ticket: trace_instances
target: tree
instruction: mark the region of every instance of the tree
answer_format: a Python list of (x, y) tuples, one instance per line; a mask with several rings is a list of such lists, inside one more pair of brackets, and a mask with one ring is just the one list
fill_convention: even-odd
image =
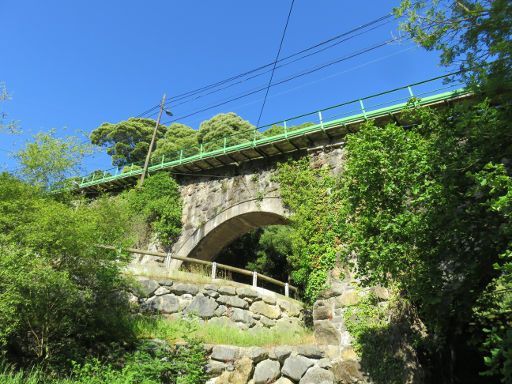
[(99, 248), (96, 243), (105, 243), (126, 247), (130, 242), (128, 231), (129, 219), (125, 205), (121, 199), (101, 199), (91, 204), (76, 201), (72, 204), (57, 201), (50, 195), (5, 173), (0, 176), (0, 280), (0, 353), (7, 352), (21, 361), (25, 359), (52, 364), (63, 364), (68, 359), (78, 359), (88, 354), (91, 347), (95, 349), (114, 341), (128, 340), (131, 334), (127, 321), (128, 310), (126, 301), (119, 291), (127, 286), (120, 272), (128, 256)]
[[(90, 138), (92, 144), (107, 148), (107, 154), (112, 157), (112, 164), (115, 166), (122, 166), (133, 163), (144, 161), (147, 154), (153, 131), (156, 123), (153, 119), (137, 118), (132, 118), (118, 123), (105, 123), (91, 132)], [(160, 125), (157, 131), (157, 140), (163, 138), (167, 127)]]
[[(7, 121), (7, 114), (0, 109), (0, 133), (2, 130), (6, 130), (10, 133), (20, 133), (18, 123), (14, 121)], [(0, 103), (10, 100), (11, 98), (4, 83), (0, 82)]]
[(457, 66), (462, 72), (460, 76), (469, 84), (478, 89), (484, 88), (489, 94), (497, 94), (512, 91), (512, 3), (508, 0), (403, 0), (401, 5), (394, 10), (397, 17), (407, 16), (401, 26), (414, 40), (429, 50), (437, 50), (441, 52), (441, 63), (446, 66)]
[(79, 175), (80, 167), (83, 157), (92, 152), (90, 145), (83, 144), (75, 137), (59, 138), (55, 136), (55, 131), (53, 130), (47, 133), (39, 133), (35, 135), (35, 141), (27, 144), (25, 148), (19, 151), (16, 156), (21, 165), (20, 173), (23, 179), (29, 183), (45, 189), (49, 189), (53, 187), (63, 186), (67, 179)]
[(253, 125), (239, 116), (232, 112), (229, 113), (219, 114), (201, 123), (198, 133), (198, 140), (205, 150), (213, 150), (222, 148), (224, 144), (224, 139), (226, 136), (226, 145), (228, 146), (237, 144), (251, 140), (255, 137), (259, 137), (258, 133)]
[(179, 123), (173, 123), (168, 128), (165, 134), (157, 143), (156, 149), (153, 153), (152, 158), (155, 162), (159, 162), (163, 157), (165, 162), (166, 161), (174, 160), (179, 158), (179, 151), (183, 150), (183, 156), (189, 156), (198, 152), (199, 147), (197, 131), (190, 127)]

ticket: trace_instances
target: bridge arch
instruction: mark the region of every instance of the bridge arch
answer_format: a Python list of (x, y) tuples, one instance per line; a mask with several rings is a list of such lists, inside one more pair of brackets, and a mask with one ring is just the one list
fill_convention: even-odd
[[(205, 223), (199, 227), (191, 234), (180, 239), (175, 245), (172, 252), (174, 255), (212, 261), (216, 258), (220, 251), (234, 240), (256, 228), (272, 225), (288, 223), (289, 211), (283, 206), (282, 201), (279, 197), (265, 197), (260, 199), (255, 198), (244, 201), (224, 209), (211, 218)], [(171, 269), (177, 269), (182, 263), (177, 260), (172, 260)]]

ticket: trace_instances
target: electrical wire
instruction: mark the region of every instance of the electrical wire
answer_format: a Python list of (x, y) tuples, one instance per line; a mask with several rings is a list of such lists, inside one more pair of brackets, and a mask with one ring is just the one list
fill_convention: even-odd
[(264, 110), (270, 87), (271, 86), (275, 71), (277, 65), (284, 41), (291, 16), (295, 0), (292, 0), (290, 6), (289, 12), (286, 21), (282, 34), (279, 46), (274, 63), (272, 69), (270, 78), (266, 89), (265, 94), (262, 105), (260, 111), (256, 126), (259, 126), (260, 121)]
[[(393, 14), (387, 14), (363, 24), (325, 40), (280, 59), (278, 62), (282, 62), (299, 55), (334, 41), (358, 31), (374, 25), (391, 18)], [(222, 80), (198, 88), (172, 97), (166, 102), (166, 105), (172, 102), (178, 101), (186, 97), (189, 97), (194, 95), (227, 83), (233, 81), (274, 65), (274, 62), (272, 62), (258, 67)], [(159, 104), (158, 104), (134, 117), (142, 117), (159, 108)], [(323, 49), (317, 52), (320, 52), (338, 44), (334, 44), (326, 48)], [(386, 24), (391, 21), (386, 21), (388, 22), (379, 25), (379, 27)], [(361, 35), (361, 33), (353, 37)], [(373, 28), (368, 31), (374, 30)]]

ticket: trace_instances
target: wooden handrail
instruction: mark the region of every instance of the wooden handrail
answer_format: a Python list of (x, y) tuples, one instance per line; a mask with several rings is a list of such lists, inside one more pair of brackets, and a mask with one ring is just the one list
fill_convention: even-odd
[[(204, 265), (211, 266), (215, 265), (215, 269), (222, 269), (233, 272), (248, 276), (255, 276), (256, 273), (257, 278), (285, 288), (285, 294), (287, 293), (287, 289), (294, 291), (296, 293), (298, 292), (298, 288), (289, 284), (259, 273), (219, 263), (179, 256), (171, 256), (166, 253), (139, 249), (128, 247), (122, 249), (130, 253), (135, 253), (157, 257), (176, 259), (181, 261)], [(110, 250), (120, 250), (114, 246), (97, 244), (97, 247)]]

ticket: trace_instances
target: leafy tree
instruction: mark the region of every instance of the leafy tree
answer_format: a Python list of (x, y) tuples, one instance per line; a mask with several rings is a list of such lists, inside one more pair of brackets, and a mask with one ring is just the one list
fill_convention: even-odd
[[(90, 138), (92, 144), (107, 148), (107, 152), (112, 158), (112, 164), (116, 166), (123, 166), (132, 163), (141, 162), (145, 160), (156, 122), (152, 119), (138, 118), (132, 118), (118, 123), (105, 123), (100, 126), (91, 132)], [(160, 125), (157, 131), (157, 140), (163, 138), (166, 131), (166, 126)]]
[(162, 244), (169, 245), (173, 243), (178, 237), (181, 232), (181, 226), (182, 202), (178, 184), (170, 175), (165, 172), (161, 172), (149, 176), (142, 187), (133, 189), (126, 193), (127, 200), (134, 214), (142, 214), (146, 222), (157, 235)]
[(489, 94), (494, 94), (512, 91), (512, 3), (507, 0), (403, 0), (395, 12), (398, 17), (406, 16), (405, 21), (401, 24), (402, 28), (417, 42), (429, 50), (437, 50), (441, 52), (441, 63), (447, 66), (458, 65), (460, 70), (464, 71), (460, 76), (469, 84), (486, 88)]
[(219, 114), (201, 123), (198, 133), (198, 140), (200, 144), (203, 144), (205, 150), (211, 150), (223, 148), (224, 143), (224, 137), (226, 137), (227, 142), (226, 143), (228, 146), (238, 144), (254, 138), (258, 133), (253, 125), (239, 116), (232, 112), (229, 113)]
[(164, 136), (157, 143), (157, 147), (152, 156), (154, 162), (159, 162), (162, 158), (167, 159), (166, 161), (174, 160), (179, 158), (179, 151), (183, 150), (184, 156), (195, 154), (198, 151), (199, 147), (197, 131), (190, 127), (179, 123), (173, 123), (168, 128)]
[[(6, 130), (10, 133), (20, 133), (19, 126), (18, 122), (12, 121), (7, 121), (7, 114), (0, 109), (0, 132)], [(0, 103), (10, 100), (11, 98), (4, 83), (0, 82)]]
[(112, 200), (101, 199), (92, 204), (76, 202), (72, 204), (56, 201), (53, 197), (7, 174), (1, 174), (0, 181), (0, 258), (0, 350), (23, 360), (44, 362), (52, 365), (65, 363), (66, 359), (82, 357), (90, 348), (97, 350), (101, 345), (129, 338), (131, 333), (127, 320), (127, 304), (118, 291), (126, 286), (120, 270), (127, 257), (96, 247), (99, 242), (123, 246), (130, 244), (127, 237), (128, 211), (120, 199)]
[(24, 180), (39, 187), (48, 189), (52, 187), (61, 186), (65, 181), (71, 177), (79, 175), (82, 158), (93, 151), (88, 144), (82, 144), (76, 137), (59, 138), (55, 136), (55, 131), (53, 130), (47, 133), (39, 133), (35, 135), (35, 141), (27, 144), (25, 148), (19, 151), (16, 156), (21, 165), (21, 169), (20, 173)]

